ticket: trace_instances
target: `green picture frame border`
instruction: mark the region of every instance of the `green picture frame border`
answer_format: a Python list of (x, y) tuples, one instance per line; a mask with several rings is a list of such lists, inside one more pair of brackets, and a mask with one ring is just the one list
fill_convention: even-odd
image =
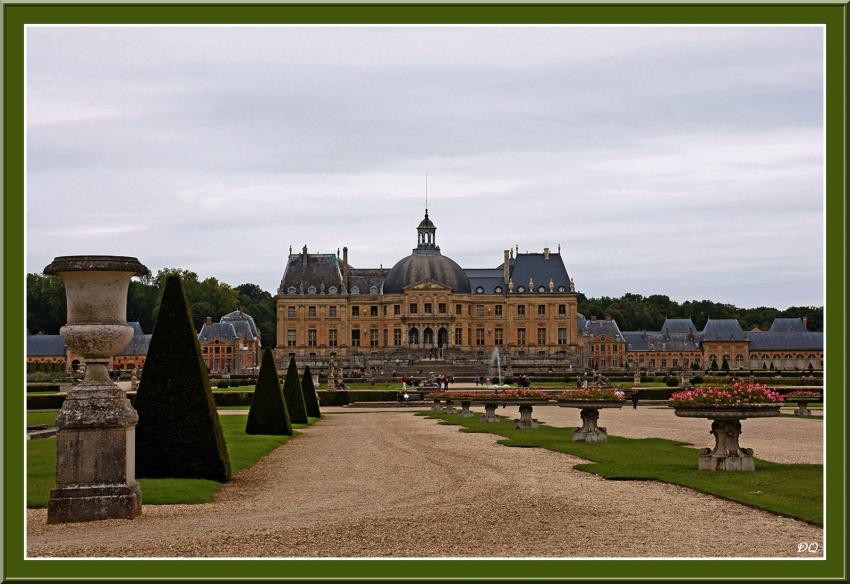
[(25, 392), (18, 389), (24, 378), (24, 243), (23, 60), (24, 27), (28, 24), (113, 23), (180, 24), (315, 23), (354, 24), (428, 23), (433, 24), (571, 23), (578, 24), (823, 24), (826, 28), (826, 308), (826, 387), (846, 388), (846, 97), (847, 4), (579, 4), (248, 4), (6, 4), (2, 7), (4, 84), (3, 317), (3, 515), (3, 578), (8, 580), (117, 579), (456, 579), (844, 579), (846, 575), (845, 543), (846, 523), (846, 397), (842, 391), (826, 391), (826, 560), (584, 560), (562, 559), (529, 560), (287, 559), (278, 560), (136, 559), (95, 560), (75, 559), (24, 559), (25, 499), (23, 490), (25, 434), (22, 412)]

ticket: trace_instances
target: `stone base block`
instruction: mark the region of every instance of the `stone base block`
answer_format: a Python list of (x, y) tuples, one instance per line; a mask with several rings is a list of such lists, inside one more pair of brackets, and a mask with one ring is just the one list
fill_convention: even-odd
[(489, 423), (498, 423), (500, 420), (499, 416), (494, 415), (490, 416), (486, 414), (480, 416), (480, 422)]
[(134, 482), (132, 484), (71, 487), (64, 487), (51, 490), (48, 505), (48, 523), (57, 523), (78, 522), (111, 519), (132, 519), (141, 515), (141, 495), (138, 484)]
[(574, 429), (572, 436), (572, 441), (577, 442), (592, 442), (596, 443), (601, 442), (607, 442), (607, 433), (606, 428), (598, 427), (593, 430), (585, 431), (581, 428)]
[(539, 424), (537, 419), (526, 420), (522, 419), (514, 419), (514, 429), (535, 429), (539, 427)]
[(796, 410), (794, 411), (794, 415), (803, 417), (812, 415), (811, 414), (811, 412), (805, 404), (800, 404)]
[(463, 410), (459, 413), (460, 417), (473, 417), (477, 414), (474, 414), (476, 413), (469, 410)]
[(698, 470), (723, 471), (755, 471), (754, 457), (750, 455), (740, 456), (713, 456), (710, 454), (703, 454), (699, 456), (698, 465)]

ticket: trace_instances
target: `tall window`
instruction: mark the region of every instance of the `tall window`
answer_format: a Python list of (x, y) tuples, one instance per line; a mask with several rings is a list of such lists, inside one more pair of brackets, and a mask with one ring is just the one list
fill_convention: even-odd
[(328, 343), (330, 347), (337, 347), (337, 329), (329, 329), (328, 333), (329, 335), (329, 341)]
[(410, 306), (410, 314), (417, 314), (418, 312), (418, 307), (416, 303), (411, 303)]
[(400, 312), (401, 306), (397, 304), (393, 306), (393, 314), (396, 315), (400, 315)]
[(424, 312), (427, 314), (431, 314), (432, 312), (432, 304), (430, 303), (425, 303), (424, 306)]
[(518, 328), (517, 331), (517, 341), (518, 345), (526, 345), (526, 329), (524, 328)]
[(294, 306), (288, 306), (287, 309), (287, 314), (288, 318), (295, 318), (296, 316), (296, 307)]
[(462, 328), (455, 328), (455, 339), (454, 344), (458, 346), (462, 345)]
[(538, 308), (538, 316), (544, 316), (546, 312), (546, 307), (544, 304), (540, 304), (537, 308)]
[(352, 306), (351, 309), (351, 316), (354, 317), (359, 317), (360, 313), (360, 307), (358, 306)]
[(476, 345), (479, 346), (484, 346), (485, 342), (485, 332), (483, 328), (477, 328), (476, 331)]
[(498, 346), (503, 345), (503, 329), (501, 328), (496, 328), (494, 332), (494, 344)]
[(484, 314), (484, 306), (480, 304), (476, 305), (476, 315), (479, 316), (483, 316)]
[(308, 346), (311, 347), (315, 347), (317, 344), (317, 333), (316, 329), (308, 329)]
[(371, 329), (370, 332), (370, 347), (377, 347), (379, 344), (379, 334), (377, 329)]
[(525, 314), (525, 305), (521, 304), (519, 305), (517, 305), (517, 315), (520, 316), (524, 316)]
[(561, 315), (566, 315), (567, 313), (565, 304), (559, 304), (558, 307), (558, 314)]
[(455, 309), (456, 316), (457, 315), (461, 315), (462, 313), (462, 305), (460, 304), (456, 304)]
[(558, 331), (558, 344), (561, 345), (565, 345), (567, 342), (567, 329), (565, 328), (559, 328)]
[(317, 313), (317, 311), (316, 306), (309, 306), (308, 309), (308, 317), (316, 317)]
[(330, 306), (328, 310), (329, 310), (329, 317), (337, 317), (337, 306)]
[(401, 329), (395, 327), (394, 332), (393, 345), (396, 346), (400, 346), (401, 344)]
[(546, 328), (538, 328), (537, 333), (537, 344), (540, 345), (545, 345), (547, 342)]
[(295, 347), (296, 345), (296, 331), (292, 329), (288, 329), (290, 330), (287, 330), (287, 346), (290, 347)]
[(446, 314), (447, 310), (447, 306), (446, 303), (439, 303), (438, 306), (438, 310), (439, 314)]
[(494, 314), (497, 316), (502, 316), (503, 314), (503, 306), (501, 305), (495, 305), (494, 310), (495, 310)]
[(355, 347), (359, 347), (360, 345), (360, 330), (358, 329), (352, 329), (351, 334), (352, 340), (351, 344)]
[(370, 309), (370, 315), (373, 317), (377, 317), (378, 315), (378, 306), (371, 306)]

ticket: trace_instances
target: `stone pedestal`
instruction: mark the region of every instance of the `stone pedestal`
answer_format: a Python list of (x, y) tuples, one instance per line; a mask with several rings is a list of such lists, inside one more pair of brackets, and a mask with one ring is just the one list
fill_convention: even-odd
[(485, 412), (480, 418), (480, 422), (491, 423), (498, 423), (500, 420), (499, 416), (495, 413), (498, 406), (498, 403), (485, 403), (484, 406)]
[(453, 400), (447, 399), (443, 407), (443, 412), (446, 413), (452, 414), (456, 413), (456, 411), (453, 404)]
[(539, 425), (537, 420), (532, 418), (533, 406), (529, 404), (521, 404), (519, 407), (520, 418), (514, 421), (514, 429), (533, 429), (538, 428)]
[(433, 402), (431, 408), (432, 411), (442, 411), (442, 407), (440, 401), (440, 399), (434, 397)]
[(587, 409), (581, 409), (580, 414), (582, 421), (582, 427), (574, 429), (572, 436), (572, 441), (581, 442), (607, 442), (607, 433), (606, 428), (598, 426), (599, 409), (585, 408)]
[(797, 408), (794, 412), (794, 416), (810, 416), (811, 412), (809, 409), (806, 401), (797, 401)]
[(741, 433), (741, 422), (737, 420), (727, 420), (713, 420), (711, 432), (715, 437), (716, 443), (714, 449), (706, 448), (701, 449), (698, 464), (699, 470), (755, 471), (755, 467), (752, 449), (739, 447), (739, 437)]
[(470, 409), (471, 403), (470, 401), (461, 401), (461, 408), (460, 417), (471, 417), (475, 415)]

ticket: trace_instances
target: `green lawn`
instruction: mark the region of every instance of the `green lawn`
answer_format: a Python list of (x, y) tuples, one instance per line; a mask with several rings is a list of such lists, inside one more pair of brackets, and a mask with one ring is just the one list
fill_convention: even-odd
[(755, 472), (714, 472), (697, 470), (698, 450), (678, 442), (658, 438), (632, 439), (609, 435), (608, 442), (592, 444), (571, 441), (572, 429), (545, 425), (533, 430), (515, 430), (511, 420), (504, 417), (500, 423), (481, 423), (477, 417), (465, 418), (456, 415), (427, 411), (418, 414), (463, 427), (461, 431), (492, 433), (505, 437), (499, 444), (516, 447), (541, 447), (578, 456), (591, 462), (576, 465), (575, 468), (614, 480), (655, 480), (679, 485), (783, 515), (791, 516), (819, 525), (823, 523), (822, 488), (822, 465), (806, 464), (780, 464), (757, 459)]
[(56, 424), (56, 420), (59, 410), (57, 409), (43, 409), (41, 410), (27, 410), (27, 419), (26, 424), (27, 426), (40, 425), (47, 425), (54, 428)]
[[(248, 435), (243, 432), (248, 417), (239, 415), (219, 417), (226, 441), (233, 474), (253, 465), (261, 458), (289, 440), (290, 436)], [(208, 502), (223, 484), (215, 481), (199, 479), (143, 479), (138, 480), (142, 493), (143, 502), (149, 504), (194, 504)], [(46, 507), (50, 489), (55, 485), (56, 438), (47, 438), (27, 441), (27, 506), (33, 508)], [(28, 411), (28, 425), (32, 413), (47, 417), (51, 411), (54, 421), (57, 410)], [(305, 428), (306, 424), (292, 424), (295, 429)], [(309, 418), (309, 424), (315, 423), (319, 418)]]
[(213, 386), (212, 389), (215, 393), (222, 392), (251, 392), (255, 391), (255, 385), (246, 385), (242, 386), (222, 388), (218, 388), (217, 386)]

